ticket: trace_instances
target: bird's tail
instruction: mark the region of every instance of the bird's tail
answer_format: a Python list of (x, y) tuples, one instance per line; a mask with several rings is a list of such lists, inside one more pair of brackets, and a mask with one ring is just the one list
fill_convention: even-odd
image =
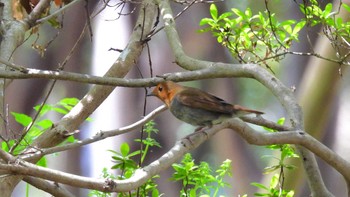
[(253, 114), (260, 115), (265, 113), (263, 112), (259, 112), (261, 111), (254, 110), (247, 108), (244, 107), (239, 105), (233, 105), (234, 112), (238, 117), (243, 116), (245, 115), (255, 113)]

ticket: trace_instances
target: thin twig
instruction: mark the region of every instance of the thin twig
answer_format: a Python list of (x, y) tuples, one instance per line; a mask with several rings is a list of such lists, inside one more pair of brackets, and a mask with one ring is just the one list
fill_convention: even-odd
[(90, 15), (89, 11), (88, 0), (85, 0), (85, 7), (84, 5), (85, 9), (86, 17), (87, 22), (86, 23), (88, 27), (90, 34), (90, 40), (92, 43), (93, 33), (91, 23)]
[(106, 131), (102, 131), (98, 132), (94, 137), (88, 138), (84, 140), (75, 142), (70, 144), (66, 144), (64, 145), (51, 148), (43, 149), (37, 151), (33, 153), (28, 153), (20, 155), (22, 159), (27, 160), (31, 160), (40, 158), (43, 156), (54, 153), (65, 151), (71, 149), (76, 148), (102, 140), (106, 138), (112, 137), (126, 133), (133, 130), (141, 128), (145, 123), (153, 119), (155, 116), (164, 111), (168, 109), (167, 108), (164, 104), (151, 112), (145, 116), (140, 120), (134, 123), (124, 127), (122, 127), (118, 129)]

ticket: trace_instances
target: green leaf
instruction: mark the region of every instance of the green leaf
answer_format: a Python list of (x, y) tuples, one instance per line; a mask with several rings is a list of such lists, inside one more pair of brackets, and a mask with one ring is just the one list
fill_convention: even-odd
[(217, 42), (220, 43), (224, 42), (223, 41), (223, 37), (222, 36), (218, 36), (217, 38)]
[(32, 122), (32, 118), (29, 116), (25, 114), (13, 112), (11, 112), (11, 116), (12, 114), (14, 118), (15, 118), (16, 122), (20, 124), (25, 127), (26, 127)]
[(245, 12), (245, 17), (250, 18), (252, 18), (252, 12), (250, 8), (248, 7)]
[(54, 107), (51, 109), (59, 113), (64, 115), (68, 113), (68, 111), (64, 109), (58, 107)]
[[(147, 137), (147, 138), (144, 139), (143, 138), (142, 143), (148, 146), (154, 146), (161, 147), (160, 145), (155, 139)], [(141, 140), (139, 139), (135, 139), (136, 142), (141, 142)]]
[(195, 189), (191, 189), (190, 192), (190, 197), (197, 197), (196, 190)]
[(324, 18), (328, 18), (331, 14), (330, 14), (332, 10), (333, 5), (330, 3), (328, 3), (325, 7), (325, 9), (323, 13)]
[(348, 12), (350, 12), (350, 6), (344, 3), (343, 2), (342, 7)]
[(174, 171), (179, 171), (183, 169), (184, 169), (183, 165), (175, 163), (173, 165), (172, 163), (172, 167), (176, 170)]
[(343, 26), (343, 19), (339, 17), (339, 18), (336, 19), (336, 27), (338, 27), (339, 28)]
[(272, 178), (270, 182), (270, 188), (274, 188), (278, 185), (279, 181), (279, 174), (275, 174)]
[(68, 143), (72, 143), (76, 142), (76, 140), (74, 136), (72, 135), (68, 137), (68, 138), (64, 141)]
[(73, 97), (71, 98), (64, 98), (57, 103), (63, 105), (68, 105), (75, 106), (79, 101), (79, 99)]
[(159, 131), (159, 130), (155, 128), (155, 122), (151, 120), (152, 121), (147, 122), (144, 127), (144, 131), (147, 133), (152, 133), (152, 132), (154, 133), (158, 133)]
[(36, 126), (32, 126), (28, 133), (28, 137), (29, 136), (32, 138), (37, 137), (43, 133), (43, 132), (44, 131)]
[(42, 157), (36, 164), (39, 166), (43, 167), (47, 167), (47, 162), (46, 157)]
[(283, 27), (287, 33), (292, 34), (292, 29), (291, 25), (284, 25)]
[(242, 18), (243, 20), (245, 17), (245, 16), (243, 12), (238, 9), (234, 8), (233, 8), (230, 10), (238, 16)]
[(128, 155), (128, 157), (132, 157), (140, 154), (142, 152), (139, 150), (137, 150), (133, 152)]
[(222, 20), (226, 18), (227, 18), (233, 14), (232, 12), (226, 12), (222, 14), (221, 14), (218, 19), (218, 20)]
[(266, 196), (270, 197), (271, 195), (270, 194), (258, 193), (254, 193), (254, 196)]
[(218, 16), (218, 12), (217, 8), (215, 4), (211, 4), (210, 7), (210, 13), (213, 19), (216, 20), (217, 20)]
[(264, 130), (271, 132), (276, 132), (276, 130), (266, 127), (263, 127)]
[(10, 151), (9, 150), (9, 148), (6, 142), (4, 141), (1, 142), (2, 147), (2, 151), (3, 150), (6, 152)]
[[(52, 110), (52, 105), (46, 104), (44, 104), (40, 112), (40, 116), (43, 116), (44, 115), (51, 110)], [(35, 111), (38, 111), (40, 109), (41, 105), (36, 105), (34, 108)]]
[(153, 189), (152, 192), (152, 197), (159, 197), (160, 196), (159, 193), (158, 189)]
[(269, 190), (269, 188), (262, 184), (256, 182), (252, 182), (251, 185), (252, 185), (259, 188), (266, 190)]
[(92, 122), (93, 120), (93, 118), (89, 117), (87, 118), (86, 119), (87, 122)]
[(219, 174), (218, 175), (216, 178), (220, 177), (224, 177), (222, 176), (226, 175), (231, 177), (232, 176), (231, 169), (231, 165), (232, 161), (228, 159), (226, 159), (220, 166), (218, 170), (215, 171)]
[(39, 121), (36, 123), (35, 124), (39, 126), (43, 129), (44, 129), (44, 130), (52, 127), (53, 123), (52, 121), (48, 119), (44, 119), (44, 120)]
[(281, 41), (286, 42), (288, 40), (290, 39), (285, 37), (287, 37), (287, 36), (285, 32), (281, 31), (277, 31), (276, 33)]
[(128, 156), (130, 149), (129, 145), (125, 142), (121, 144), (120, 149), (122, 156), (126, 157), (127, 156)]
[(211, 27), (206, 28), (202, 29), (201, 29), (196, 32), (201, 33), (210, 32), (211, 31)]
[(56, 107), (52, 109), (57, 112), (65, 115), (66, 114), (79, 102), (79, 99), (75, 98), (64, 98), (58, 102), (57, 105), (62, 107)]
[(262, 12), (259, 12), (258, 17), (261, 24), (264, 24), (265, 22), (265, 18)]
[(285, 119), (285, 117), (280, 118), (277, 122), (277, 124), (282, 125), (284, 125)]
[(292, 34), (293, 35), (297, 34), (305, 25), (306, 23), (306, 21), (301, 21), (297, 23), (294, 28)]
[(209, 24), (212, 22), (214, 22), (214, 20), (210, 18), (205, 18), (201, 19), (201, 20), (199, 24), (201, 26)]
[(124, 157), (119, 153), (116, 152), (114, 156), (112, 156), (112, 159), (116, 161), (123, 161), (125, 157)]
[(286, 194), (286, 197), (293, 197), (295, 192), (292, 190), (290, 191)]

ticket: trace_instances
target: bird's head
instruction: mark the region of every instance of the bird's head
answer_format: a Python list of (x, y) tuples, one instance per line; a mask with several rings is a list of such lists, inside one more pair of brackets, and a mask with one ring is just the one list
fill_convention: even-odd
[(159, 98), (161, 100), (169, 107), (172, 100), (176, 93), (177, 93), (183, 89), (183, 86), (182, 86), (171, 81), (166, 81), (158, 84), (152, 91), (152, 92), (147, 95), (148, 96), (155, 96)]

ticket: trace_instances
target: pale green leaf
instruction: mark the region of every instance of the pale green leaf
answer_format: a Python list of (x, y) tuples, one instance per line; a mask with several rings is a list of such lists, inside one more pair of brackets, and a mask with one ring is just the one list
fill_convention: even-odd
[(32, 118), (29, 116), (25, 114), (13, 112), (11, 112), (11, 115), (15, 118), (16, 122), (20, 124), (25, 127), (26, 127), (32, 122)]
[(210, 7), (210, 13), (213, 19), (216, 20), (217, 20), (218, 16), (218, 12), (217, 8), (215, 4), (211, 4)]

